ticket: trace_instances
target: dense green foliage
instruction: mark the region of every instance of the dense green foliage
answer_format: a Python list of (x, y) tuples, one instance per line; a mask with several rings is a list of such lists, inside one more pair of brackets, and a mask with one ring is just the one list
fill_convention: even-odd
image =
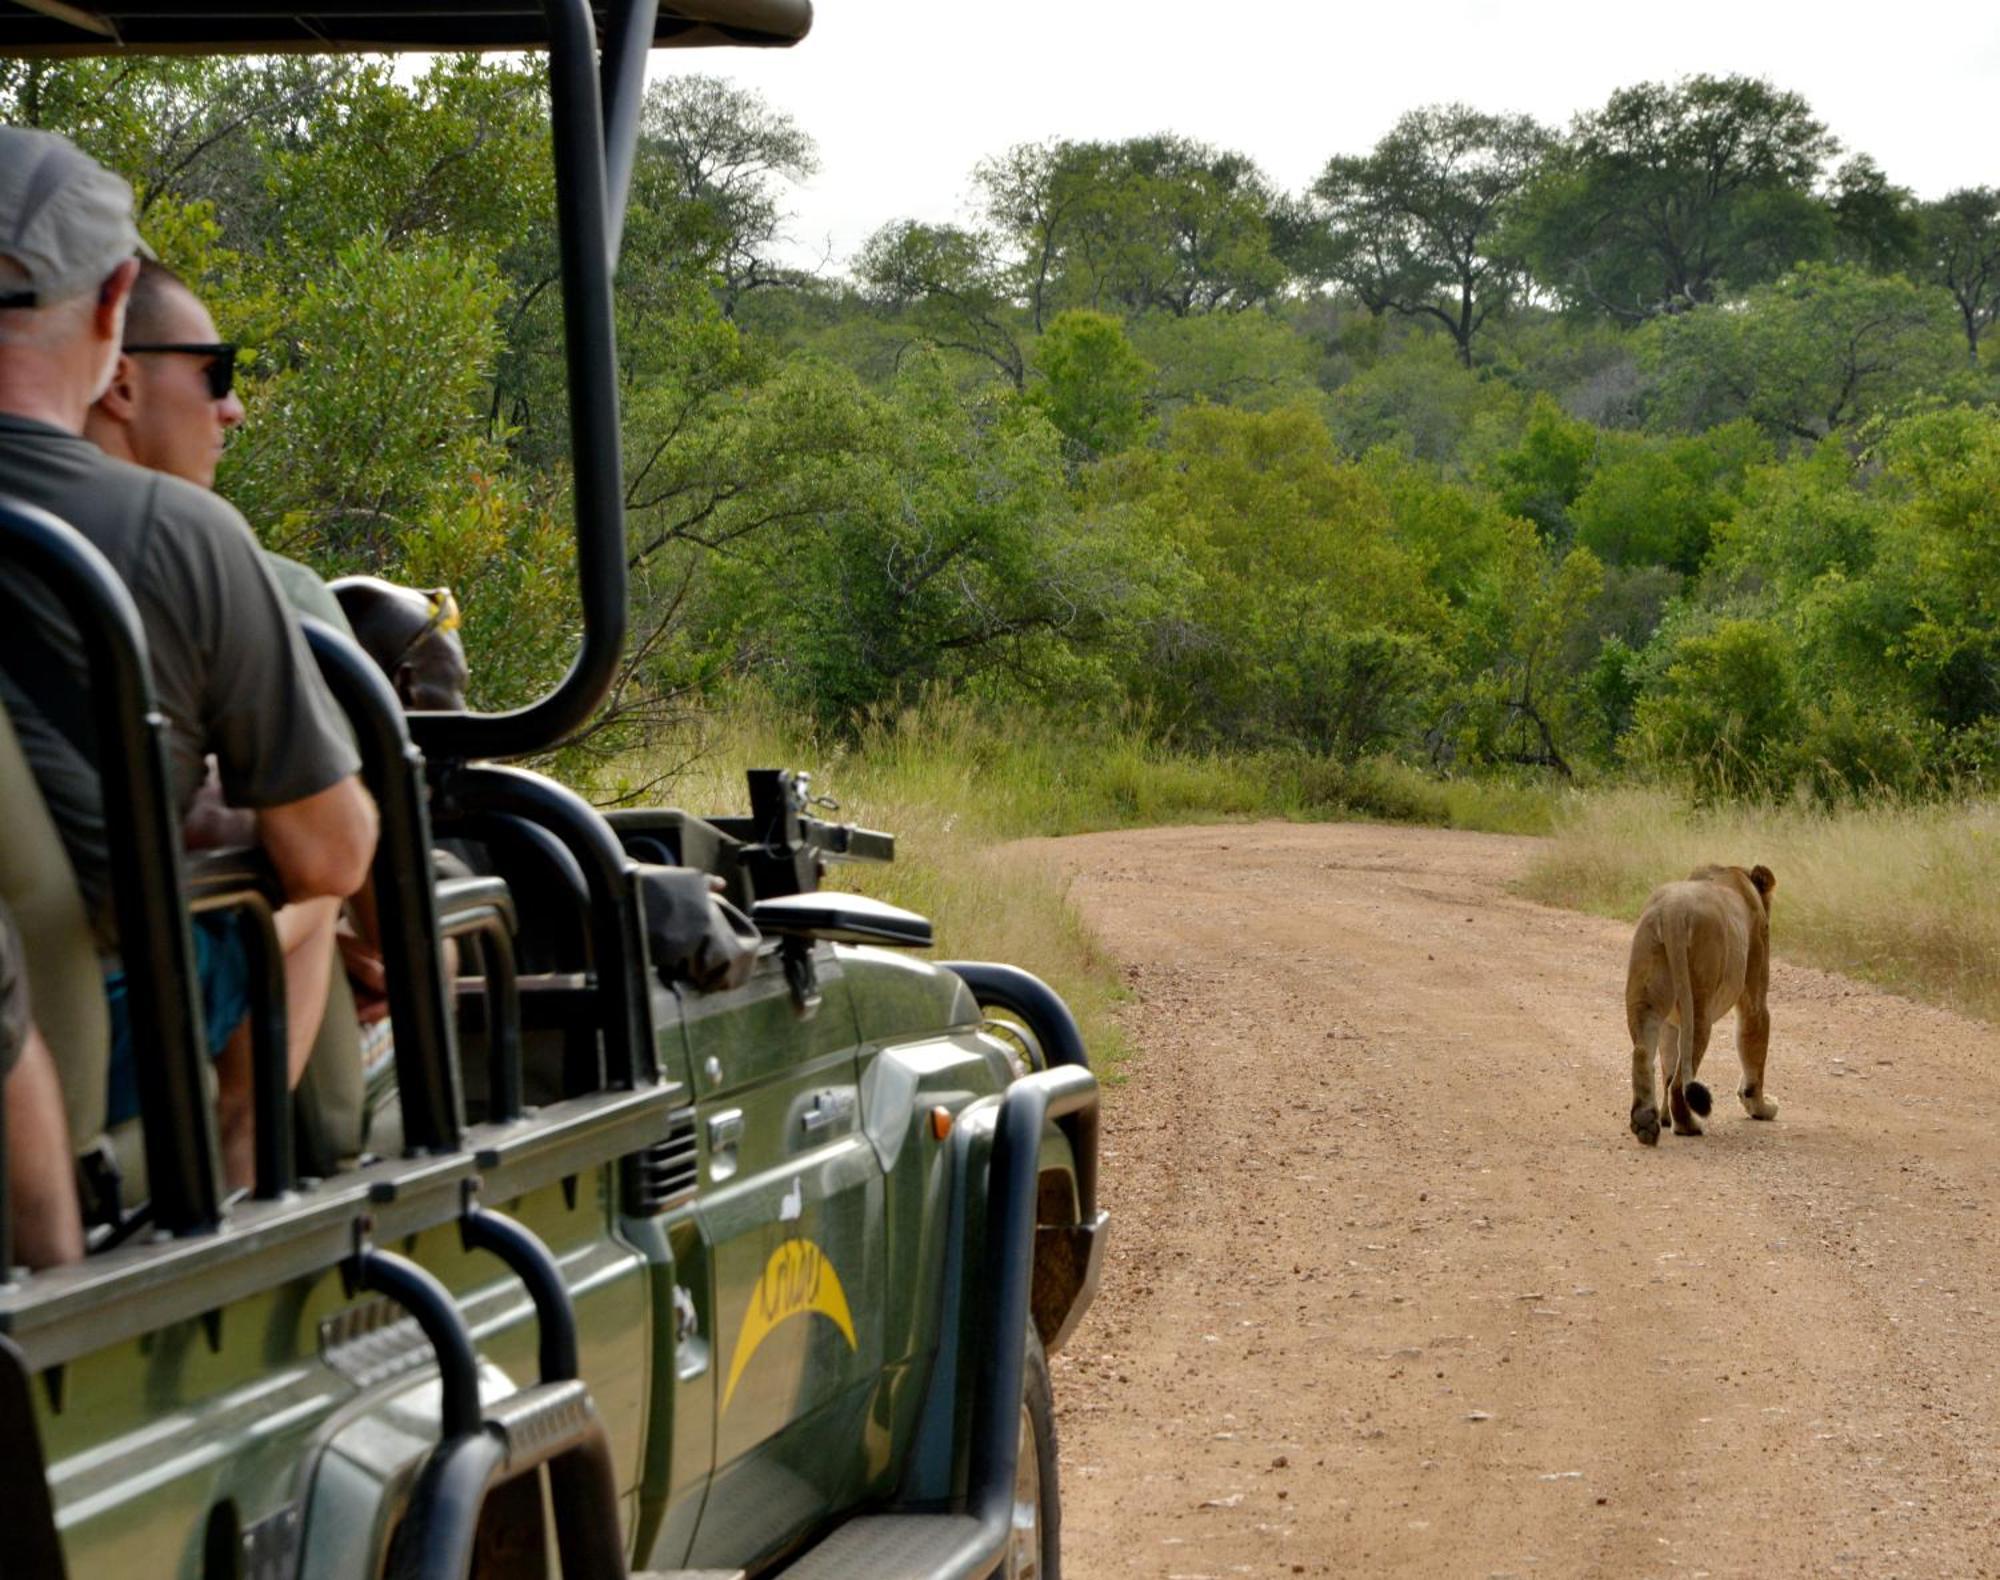
[[(1032, 711), (1074, 731), (1106, 719), (1180, 749), (1341, 766), (1392, 759), (1458, 775), (1512, 764), (1571, 778), (1638, 770), (1714, 795), (1924, 793), (1990, 774), (2000, 752), (2000, 189), (1974, 188), (1923, 203), (1839, 142), (1797, 95), (1742, 77), (1635, 84), (1563, 129), (1454, 104), (1412, 110), (1368, 150), (1329, 150), (1309, 191), (1283, 194), (1244, 155), (1175, 135), (1026, 144), (982, 161), (960, 223), (889, 220), (839, 274), (783, 267), (783, 187), (816, 168), (809, 131), (726, 81), (682, 74), (651, 89), (620, 271), (620, 347), (635, 627), (626, 676), (586, 749), (618, 752), (741, 677), (824, 733), (864, 731), (921, 696)], [(0, 116), (63, 129), (136, 180), (148, 235), (254, 351), (250, 413), (220, 482), (273, 544), (321, 565), (459, 586), (481, 702), (517, 701), (560, 672), (574, 636), (566, 569), (567, 453), (544, 102), (532, 69), (442, 58), (414, 79), (362, 61), (0, 64)]]

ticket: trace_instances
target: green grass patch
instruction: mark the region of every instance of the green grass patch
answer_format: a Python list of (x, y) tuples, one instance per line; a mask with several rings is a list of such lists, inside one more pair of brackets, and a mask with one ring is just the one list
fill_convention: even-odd
[(1112, 1064), (1125, 1048), (1112, 1011), (1123, 993), (1116, 966), (1086, 928), (1056, 864), (1000, 847), (1025, 837), (1259, 817), (1410, 822), (1511, 833), (1543, 833), (1555, 824), (1560, 796), (1547, 782), (1533, 779), (1442, 780), (1388, 759), (1343, 764), (1293, 753), (1219, 755), (1164, 747), (1135, 730), (1064, 722), (1024, 709), (993, 709), (967, 699), (940, 697), (868, 724), (854, 738), (822, 739), (757, 693), (735, 697), (695, 729), (621, 761), (593, 787), (601, 799), (638, 796), (698, 813), (739, 810), (746, 804), (742, 770), (749, 765), (809, 770), (816, 790), (838, 797), (840, 818), (896, 833), (899, 856), (894, 866), (838, 868), (835, 880), (926, 914), (938, 925), (939, 956), (1004, 960), (1042, 975), (1073, 1005), (1091, 1048)]

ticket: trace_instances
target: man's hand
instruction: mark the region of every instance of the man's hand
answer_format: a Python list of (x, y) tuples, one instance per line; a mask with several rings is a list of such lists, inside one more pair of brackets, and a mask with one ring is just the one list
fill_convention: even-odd
[(336, 944), (354, 996), (358, 1021), (364, 1025), (386, 1018), (388, 1009), (385, 965), (378, 948), (353, 929), (345, 919), (336, 935)]
[(194, 798), (184, 819), (182, 831), (183, 847), (189, 851), (254, 846), (258, 841), (258, 819), (254, 811), (229, 807), (223, 799), (215, 757), (207, 758), (207, 777)]

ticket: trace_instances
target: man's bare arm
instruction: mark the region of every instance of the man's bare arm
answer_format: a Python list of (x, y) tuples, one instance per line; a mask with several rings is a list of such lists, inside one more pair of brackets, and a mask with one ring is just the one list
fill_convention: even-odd
[(312, 796), (258, 811), (258, 840), (276, 868), (289, 898), (296, 900), (352, 895), (366, 881), (375, 849), (378, 821), (374, 802), (357, 778), (349, 777)]
[(37, 1268), (78, 1260), (85, 1251), (63, 1096), (53, 1058), (41, 1035), (32, 1029), (4, 1086), (8, 1189), (16, 1253), (28, 1267)]

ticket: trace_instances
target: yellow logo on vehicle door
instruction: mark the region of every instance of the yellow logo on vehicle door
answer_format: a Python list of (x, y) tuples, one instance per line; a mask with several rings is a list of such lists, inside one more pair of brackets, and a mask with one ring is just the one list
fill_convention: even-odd
[(837, 1273), (824, 1251), (816, 1244), (802, 1238), (788, 1238), (772, 1254), (750, 1297), (726, 1381), (722, 1408), (726, 1410), (737, 1385), (754, 1354), (773, 1330), (791, 1319), (817, 1312), (834, 1322), (853, 1351), (859, 1347), (845, 1293)]

